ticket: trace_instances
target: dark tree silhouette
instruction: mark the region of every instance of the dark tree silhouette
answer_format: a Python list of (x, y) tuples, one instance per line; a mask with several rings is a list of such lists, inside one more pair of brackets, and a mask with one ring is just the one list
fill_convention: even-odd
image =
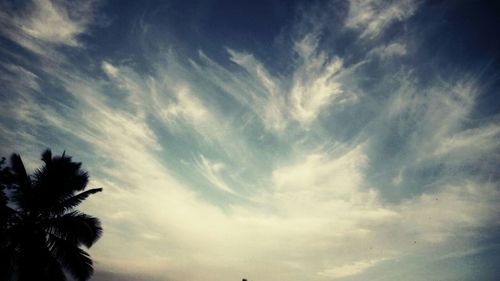
[(89, 248), (98, 240), (102, 232), (99, 219), (74, 210), (78, 205), (89, 196), (103, 190), (99, 188), (85, 190), (89, 178), (87, 172), (81, 169), (81, 163), (73, 162), (71, 157), (64, 155), (52, 157), (51, 150), (46, 150), (42, 155), (43, 165), (30, 176), (27, 173), (21, 158), (18, 154), (12, 154), (10, 161), (10, 167), (2, 167), (0, 162), (0, 218), (1, 222), (0, 237), (0, 280), (32, 281), (37, 280), (65, 281), (67, 273), (77, 280), (88, 280), (93, 272), (93, 263), (88, 253), (81, 249), (82, 245)]

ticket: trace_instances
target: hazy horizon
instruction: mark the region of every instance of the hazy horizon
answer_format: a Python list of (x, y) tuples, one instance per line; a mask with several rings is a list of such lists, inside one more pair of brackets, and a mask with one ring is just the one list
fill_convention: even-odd
[(31, 172), (40, 165), (40, 152), (49, 147), (56, 155), (65, 151), (90, 172), (90, 187), (102, 187), (104, 191), (86, 200), (81, 210), (102, 220), (103, 236), (90, 250), (96, 268), (92, 280), (214, 281), (246, 279), (250, 281), (397, 280), (494, 280), (500, 276), (499, 206), (500, 196), (498, 165), (500, 157), (499, 89), (500, 7), (492, 1), (349, 0), (341, 1), (230, 1), (226, 0), (164, 1), (4, 1), (0, 1), (0, 157), (20, 153)]

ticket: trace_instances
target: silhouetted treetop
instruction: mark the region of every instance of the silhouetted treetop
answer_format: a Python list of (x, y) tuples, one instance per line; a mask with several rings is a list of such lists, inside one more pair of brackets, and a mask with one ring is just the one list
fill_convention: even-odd
[(43, 280), (62, 281), (66, 280), (65, 272), (69, 273), (74, 279), (83, 281), (89, 279), (93, 272), (93, 265), (90, 256), (79, 247), (84, 246), (89, 248), (100, 238), (102, 231), (100, 221), (96, 218), (75, 210), (76, 207), (91, 195), (100, 192), (102, 188), (97, 188), (85, 190), (89, 180), (89, 174), (81, 168), (81, 163), (73, 161), (71, 157), (64, 154), (54, 157), (49, 149), (42, 153), (43, 165), (30, 176), (27, 172), (19, 154), (11, 154), (9, 167), (3, 167), (5, 157), (1, 163), (0, 168), (0, 217), (2, 225), (0, 236), (0, 277), (4, 280), (15, 280), (22, 281)]

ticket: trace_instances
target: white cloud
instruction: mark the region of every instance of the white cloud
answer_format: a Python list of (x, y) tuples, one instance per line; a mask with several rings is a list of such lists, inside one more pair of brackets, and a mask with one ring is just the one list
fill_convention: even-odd
[(38, 122), (38, 121), (32, 112), (40, 108), (34, 97), (40, 90), (39, 76), (22, 66), (3, 63), (1, 65), (2, 74), (0, 77), (0, 81), (4, 89), (0, 96), (2, 96), (0, 103), (3, 109), (0, 112), (0, 116), (4, 116), (6, 118), (13, 118), (17, 120), (23, 120), (26, 122), (33, 124)]
[(119, 72), (118, 68), (114, 66), (110, 63), (105, 61), (103, 61), (101, 65), (101, 67), (106, 74), (111, 78), (117, 78), (118, 76)]
[[(17, 87), (16, 92), (21, 94), (25, 96), (29, 96), (29, 93), (35, 91), (35, 92), (40, 91), (39, 79), (38, 75), (37, 75), (21, 66), (16, 65), (10, 64), (2, 64), (2, 67), (6, 69), (8, 73), (4, 73), (4, 74), (0, 79), (5, 83), (9, 83), (11, 87)], [(20, 84), (19, 80), (23, 81)]]
[[(104, 192), (83, 203), (84, 210), (103, 219), (104, 237), (91, 250), (99, 268), (157, 277), (166, 280), (238, 280), (244, 275), (250, 280), (331, 280), (360, 274), (384, 261), (409, 256), (465, 252), (481, 227), (496, 225), (500, 196), (496, 182), (486, 182), (479, 177), (447, 178), (438, 176), (431, 189), (387, 203), (381, 194), (392, 186), (378, 186), (369, 172), (373, 170), (389, 174), (391, 169), (384, 166), (391, 156), (407, 153), (398, 164), (393, 181), (401, 192), (405, 188), (407, 173), (416, 165), (427, 166), (429, 162), (450, 163), (474, 163), (497, 151), (499, 128), (492, 123), (467, 129), (463, 126), (474, 108), (477, 89), (474, 83), (461, 82), (438, 83), (429, 80), (430, 87), (416, 90), (412, 73), (400, 78), (389, 70), (386, 75), (400, 87), (373, 104), (375, 98), (358, 95), (354, 90), (361, 79), (355, 71), (363, 62), (347, 67), (343, 59), (322, 51), (317, 37), (311, 33), (296, 42), (294, 53), (298, 56), (287, 76), (274, 75), (253, 54), (229, 50), (230, 58), (236, 65), (224, 66), (201, 53), (199, 59), (185, 64), (169, 51), (166, 60), (154, 60), (153, 71), (143, 75), (125, 64), (110, 64), (111, 58), (97, 64), (107, 77), (89, 77), (72, 68), (40, 68), (48, 77), (56, 77), (76, 102), (71, 105), (37, 105), (33, 98), (39, 91), (41, 83), (36, 71), (16, 66), (2, 65), (12, 74), (1, 78), (9, 88), (25, 97), (17, 107), (19, 111), (31, 113), (31, 119), (21, 114), (12, 117), (27, 128), (18, 132), (0, 125), (12, 144), (19, 137), (27, 147), (39, 141), (46, 145), (55, 139), (59, 146), (81, 154), (92, 173), (92, 186), (104, 186)], [(356, 3), (351, 12), (352, 27), (376, 36), (391, 23), (409, 16), (400, 1), (393, 4)], [(318, 117), (348, 103), (378, 114), (358, 137), (341, 141)], [(411, 148), (386, 152), (382, 160), (372, 157), (375, 144), (399, 136)], [(43, 29), (30, 33), (52, 44), (75, 44), (79, 31), (63, 33), (60, 38)], [(206, 198), (188, 177), (201, 178), (220, 190), (221, 197)], [(402, 43), (393, 43), (374, 50), (381, 57), (403, 55), (407, 50)], [(253, 188), (242, 192), (241, 186), (230, 184), (225, 177), (251, 170), (258, 170), (243, 182)], [(200, 155), (194, 160), (163, 157), (179, 147), (186, 147), (194, 155)], [(157, 133), (162, 125), (175, 137), (188, 136), (174, 146), (168, 136)], [(43, 124), (49, 124), (54, 130), (49, 138), (36, 134)], [(109, 88), (121, 97), (122, 107), (108, 101)], [(348, 128), (356, 125), (355, 114), (341, 124)], [(183, 179), (170, 165), (185, 165)], [(22, 81), (23, 88), (15, 88), (15, 81)], [(272, 143), (285, 149), (276, 152)], [(193, 138), (199, 146), (188, 146)], [(361, 14), (363, 5), (368, 6), (366, 14)], [(80, 142), (88, 146), (83, 154)], [(217, 201), (230, 196), (231, 202)], [(422, 188), (417, 181), (411, 187)], [(389, 6), (389, 11), (377, 10)]]
[(200, 161), (197, 162), (198, 169), (200, 169), (200, 173), (212, 184), (219, 189), (225, 192), (234, 193), (234, 192), (225, 182), (220, 176), (220, 172), (224, 169), (224, 165), (218, 161), (214, 163), (210, 161), (202, 155), (200, 157)]
[[(425, 248), (429, 251), (446, 243), (453, 233), (460, 233), (459, 228), (487, 224), (494, 218), (495, 210), (484, 198), (499, 200), (499, 196), (491, 187), (484, 189), (476, 185), (448, 187), (435, 194), (424, 194), (416, 200), (410, 200), (399, 205), (383, 206), (372, 191), (364, 191), (354, 184), (352, 193), (344, 193), (336, 191), (338, 177), (323, 174), (328, 171), (347, 175), (349, 170), (354, 179), (364, 163), (361, 151), (355, 149), (330, 162), (289, 166), (297, 173), (289, 180), (300, 179), (296, 186), (304, 184), (310, 188), (290, 189), (286, 196), (275, 194), (268, 198), (267, 205), (275, 211), (271, 212), (248, 206), (235, 206), (225, 213), (185, 192), (186, 188), (164, 175), (166, 171), (155, 165), (147, 168), (157, 176), (145, 175), (128, 182), (141, 187), (136, 191), (116, 198), (119, 193), (108, 194), (113, 198), (96, 198), (90, 210), (100, 210), (105, 214), (107, 207), (99, 202), (117, 202), (110, 206), (114, 211), (127, 210), (129, 219), (127, 224), (115, 224), (104, 217), (108, 233), (95, 250), (99, 263), (115, 269), (158, 274), (167, 270), (170, 279), (177, 280), (184, 278), (214, 280), (229, 278), (235, 274), (247, 274), (262, 280), (271, 280), (287, 271), (291, 278), (297, 278), (303, 270), (317, 272), (318, 277), (311, 280), (321, 280), (325, 277), (338, 278), (361, 273), (385, 259), (394, 257), (403, 252), (407, 255), (413, 253), (413, 240), (418, 241), (420, 249)], [(106, 253), (119, 254), (121, 260), (107, 261)], [(332, 195), (325, 194), (325, 181), (331, 189)], [(127, 240), (129, 246), (126, 252), (119, 249)], [(221, 167), (211, 163), (211, 171), (220, 171)], [(120, 170), (126, 167), (130, 173), (135, 170), (132, 166), (115, 167)], [(123, 237), (126, 233), (131, 236), (133, 243)], [(153, 236), (143, 234), (145, 229), (154, 234)], [(331, 266), (326, 269), (321, 266), (326, 262)], [(460, 215), (455, 214), (457, 209), (463, 210)], [(374, 247), (373, 251), (367, 252), (368, 247)], [(338, 253), (332, 258), (331, 252)], [(144, 159), (154, 163), (154, 159)], [(331, 171), (328, 167), (338, 167)], [(266, 263), (264, 268), (258, 263)]]
[(267, 128), (279, 131), (284, 130), (287, 125), (286, 107), (282, 89), (279, 84), (280, 83), (276, 78), (271, 76), (262, 64), (255, 59), (251, 54), (240, 53), (232, 50), (228, 50), (232, 61), (241, 66), (256, 80), (254, 83), (262, 88), (257, 90), (263, 91), (263, 95), (259, 95), (259, 93), (253, 93), (252, 97), (256, 112), (260, 118), (262, 118), (264, 124)]
[[(249, 79), (244, 76), (239, 77), (233, 73), (217, 71), (225, 76), (231, 76), (236, 80), (234, 85), (225, 81), (232, 81), (226, 77), (220, 77), (217, 82), (231, 93), (237, 93), (240, 99), (245, 105), (249, 105), (268, 129), (277, 132), (282, 132), (292, 120), (297, 121), (304, 129), (308, 129), (312, 122), (316, 120), (319, 114), (333, 104), (342, 104), (356, 101), (356, 95), (353, 91), (343, 89), (343, 75), (350, 75), (351, 69), (344, 69), (342, 60), (337, 57), (329, 58), (327, 54), (319, 50), (316, 36), (308, 33), (295, 43), (294, 51), (301, 58), (295, 63), (293, 74), (288, 80), (270, 75), (263, 64), (258, 61), (250, 54), (242, 53), (230, 50), (231, 60), (245, 69), (251, 76), (251, 83), (245, 82)], [(240, 97), (244, 92), (247, 96)]]
[(362, 185), (362, 170), (368, 164), (368, 160), (363, 151), (364, 147), (362, 144), (344, 154), (340, 151), (339, 155), (330, 156), (322, 154), (311, 154), (300, 160), (299, 164), (281, 168), (277, 170), (273, 171), (273, 182), (279, 192), (300, 191), (306, 191), (315, 188), (314, 192), (318, 192), (324, 198), (331, 194), (335, 196), (349, 195), (357, 191)]
[[(84, 32), (88, 21), (89, 6), (89, 2), (83, 2), (78, 5), (73, 5), (66, 7), (59, 3), (48, 0), (43, 0), (39, 1), (34, 1), (33, 5), (30, 9), (29, 17), (25, 19), (18, 19), (17, 25), (28, 35), (34, 38), (51, 43), (72, 46), (78, 46), (76, 36)], [(71, 11), (67, 9), (72, 9)]]
[(352, 98), (351, 93), (346, 93), (342, 88), (342, 84), (339, 78), (343, 70), (343, 64), (341, 59), (337, 57), (329, 59), (326, 53), (318, 52), (316, 39), (311, 35), (307, 35), (303, 39), (296, 43), (296, 51), (302, 59), (301, 63), (293, 76), (292, 86), (289, 99), (292, 106), (291, 113), (294, 118), (302, 125), (307, 127), (312, 121), (316, 119), (320, 112), (335, 101), (340, 103)]
[[(391, 98), (386, 111), (382, 118), (387, 118), (384, 122), (396, 122), (401, 135), (407, 134), (411, 131), (415, 131), (406, 140), (417, 161), (429, 161), (433, 159), (440, 162), (455, 161), (470, 162), (485, 155), (484, 151), (494, 151), (496, 147), (495, 141), (498, 137), (498, 129), (495, 125), (487, 124), (467, 129), (464, 124), (468, 121), (471, 113), (474, 108), (479, 89), (473, 80), (458, 80), (451, 83), (441, 81), (424, 90), (418, 90), (413, 80), (404, 74), (401, 78), (401, 86)], [(448, 156), (451, 151), (454, 157)]]
[(354, 275), (358, 274), (374, 266), (382, 260), (363, 260), (359, 261), (349, 264), (347, 264), (327, 269), (317, 273), (320, 275), (331, 278), (336, 279)]
[(174, 89), (175, 99), (167, 103), (167, 105), (160, 111), (167, 122), (185, 122), (189, 124), (203, 135), (210, 134), (214, 129), (211, 125), (216, 123), (213, 116), (200, 99), (197, 98), (191, 91), (188, 85), (180, 85), (179, 87)]
[(61, 55), (55, 48), (59, 46), (81, 47), (78, 37), (88, 31), (89, 26), (95, 23), (95, 11), (97, 2), (92, 0), (86, 1), (80, 1), (77, 3), (60, 1), (42, 0), (26, 3), (23, 10), (14, 12), (5, 4), (6, 10), (0, 13), (0, 32), (4, 35), (20, 45), (34, 52), (43, 58), (58, 61), (62, 60)]
[[(400, 221), (404, 226), (406, 232), (416, 234), (415, 239), (419, 239), (418, 243), (427, 242), (431, 245), (436, 245), (447, 242), (463, 235), (471, 235), (471, 233), (460, 231), (462, 229), (473, 229), (480, 226), (489, 225), (496, 225), (495, 217), (497, 212), (492, 204), (488, 203), (488, 199), (492, 202), (498, 202), (500, 199), (500, 192), (490, 183), (481, 183), (468, 181), (460, 184), (445, 184), (439, 188), (437, 192), (431, 193), (425, 193), (414, 200), (409, 200), (396, 207), (404, 221)], [(460, 239), (460, 243), (464, 243), (464, 240)]]
[[(466, 250), (466, 242), (478, 227), (493, 224), (497, 212), (495, 207), (500, 198), (495, 185), (476, 181), (454, 184), (444, 182), (431, 191), (399, 203), (385, 203), (368, 180), (366, 170), (374, 165), (368, 154), (373, 138), (361, 144), (325, 145), (309, 149), (299, 146), (292, 152), (288, 161), (281, 159), (269, 174), (259, 174), (264, 178), (269, 177), (270, 190), (251, 193), (243, 204), (233, 203), (223, 209), (195, 192), (160, 161), (158, 155), (168, 149), (147, 121), (147, 114), (135, 114), (106, 103), (101, 88), (108, 80), (96, 80), (77, 74), (62, 77), (65, 86), (80, 103), (69, 117), (55, 114), (41, 115), (62, 130), (68, 132), (92, 146), (93, 169), (100, 170), (91, 185), (105, 187), (105, 192), (85, 203), (84, 207), (90, 213), (102, 218), (105, 228), (104, 238), (91, 250), (99, 266), (112, 270), (160, 276), (170, 280), (213, 280), (241, 278), (241, 274), (249, 275), (254, 280), (273, 280), (278, 277), (290, 280), (323, 280), (353, 276), (374, 267), (382, 260), (417, 254)], [(144, 79), (128, 68), (113, 66), (117, 73), (109, 77), (123, 91), (136, 96), (126, 100), (141, 112), (158, 113), (157, 109), (165, 110), (164, 122), (177, 124), (180, 129), (194, 128), (200, 132), (214, 122), (211, 116), (225, 113), (208, 110), (199, 93), (190, 89), (197, 85), (178, 80), (177, 87), (163, 87), (158, 77)], [(475, 102), (471, 99), (474, 89), (463, 92), (464, 86), (444, 94), (435, 87), (428, 92), (429, 101), (438, 102), (443, 115), (430, 111), (422, 118), (422, 108), (436, 110), (410, 91), (401, 93), (401, 104), (390, 103), (389, 118), (408, 112), (421, 122), (423, 132), (441, 132), (435, 143), (454, 135), (448, 144), (433, 149), (441, 154), (449, 154), (470, 142), (485, 142), (492, 144), (498, 130), (494, 127), (460, 133), (460, 125)], [(234, 172), (239, 168), (201, 156), (193, 175), (203, 176), (218, 189), (231, 193), (238, 193), (237, 187), (228, 186), (221, 174)], [(225, 133), (218, 136), (220, 143), (228, 143), (238, 138), (234, 134)], [(414, 139), (415, 144), (427, 147), (422, 139)], [(247, 165), (261, 165), (257, 162), (243, 162)], [(78, 116), (93, 116), (83, 120)], [(446, 121), (436, 124), (436, 118)], [(418, 241), (419, 248), (414, 247), (414, 241)], [(486, 151), (497, 146), (487, 146)], [(76, 123), (80, 130), (73, 130)], [(472, 135), (478, 139), (469, 140)]]
[(330, 106), (351, 104), (356, 101), (357, 95), (349, 80), (357, 67), (344, 68), (342, 60), (338, 57), (330, 57), (318, 48), (317, 39), (314, 34), (308, 34), (295, 42), (294, 52), (300, 57), (293, 65), (293, 74), (289, 77), (274, 76), (266, 69), (265, 65), (256, 59), (253, 55), (228, 49), (232, 61), (246, 71), (242, 73), (231, 71), (213, 61), (204, 54), (200, 53), (201, 64), (191, 61), (192, 65), (203, 77), (216, 85), (246, 108), (250, 109), (269, 131), (275, 133), (283, 133), (293, 121), (299, 123), (306, 131), (322, 112), (326, 111)]
[(499, 147), (500, 127), (493, 124), (491, 125), (486, 125), (482, 127), (464, 130), (454, 134), (444, 137), (436, 147), (432, 155), (435, 157), (446, 157), (458, 159), (466, 159), (469, 161), (482, 159), (492, 151), (497, 151)]
[(418, 6), (415, 0), (401, 0), (393, 1), (371, 0), (366, 1), (362, 0), (351, 0), (349, 3), (349, 11), (344, 25), (348, 28), (359, 30), (361, 38), (373, 39), (377, 37), (388, 27), (395, 22), (402, 21), (408, 18), (414, 14)]
[(407, 54), (407, 46), (404, 44), (399, 42), (395, 42), (383, 46), (377, 47), (373, 49), (368, 53), (374, 55), (375, 55), (381, 58), (382, 59), (387, 59), (400, 56), (403, 56)]

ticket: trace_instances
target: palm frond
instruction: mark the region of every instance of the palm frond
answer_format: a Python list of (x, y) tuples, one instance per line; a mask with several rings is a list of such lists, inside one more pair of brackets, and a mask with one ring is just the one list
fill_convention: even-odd
[(71, 274), (73, 278), (79, 281), (85, 281), (89, 279), (93, 272), (93, 264), (91, 259), (88, 253), (82, 250), (73, 244), (63, 239), (55, 237), (49, 237), (53, 242), (50, 251), (52, 252), (53, 256), (57, 258), (62, 266)]
[(89, 177), (86, 171), (81, 168), (81, 163), (75, 162), (64, 153), (60, 156), (53, 156), (51, 150), (46, 150), (41, 157), (44, 164), (33, 175), (28, 175), (21, 158), (18, 154), (12, 154), (10, 167), (3, 167), (4, 160), (0, 160), (0, 280), (7, 280), (30, 281), (34, 280), (47, 281), (66, 281), (67, 274), (74, 276), (71, 280), (84, 281), (89, 279), (93, 272), (92, 261), (87, 253), (79, 247), (83, 245), (89, 248), (100, 238), (102, 231), (100, 221), (96, 218), (73, 210), (90, 195), (103, 191), (101, 188), (85, 190)]
[(102, 228), (100, 222), (97, 218), (81, 213), (77, 211), (73, 211), (64, 215), (47, 220), (46, 227), (48, 233), (72, 243), (78, 246), (82, 244), (89, 248), (99, 239), (102, 233)]
[(30, 209), (32, 201), (32, 195), (31, 180), (27, 173), (24, 165), (20, 155), (16, 154), (11, 154), (11, 170), (14, 176), (13, 181), (11, 186), (14, 187), (12, 199), (21, 209), (26, 210)]
[(63, 200), (60, 202), (55, 204), (51, 207), (48, 210), (48, 212), (54, 215), (57, 215), (62, 214), (74, 208), (80, 204), (82, 202), (89, 196), (98, 192), (102, 192), (102, 188), (95, 188), (93, 189), (87, 190), (71, 197)]
[(50, 165), (50, 164), (52, 160), (52, 154), (50, 149), (46, 149), (42, 154), (42, 158), (41, 159), (46, 165)]
[(66, 281), (66, 276), (62, 268), (60, 263), (56, 258), (51, 255), (46, 262), (47, 262), (46, 269), (46, 279), (44, 280), (51, 281)]
[(21, 158), (19, 154), (12, 154), (11, 157), (11, 168), (15, 175), (16, 179), (16, 183), (22, 188), (29, 188), (30, 186), (30, 179), (26, 171), (25, 167)]
[(47, 151), (41, 156), (45, 164), (35, 172), (33, 177), (35, 190), (38, 206), (40, 209), (44, 209), (55, 204), (57, 204), (73, 196), (76, 192), (84, 190), (88, 182), (89, 178), (88, 173), (81, 168), (81, 163), (73, 162), (69, 156), (58, 156), (52, 157), (51, 151)]
[(45, 243), (45, 235), (31, 235), (25, 231), (21, 236), (20, 243), (16, 249), (18, 253), (17, 270), (19, 277), (17, 280), (23, 281), (40, 280), (51, 280), (50, 276), (47, 275), (48, 263), (53, 257)]

